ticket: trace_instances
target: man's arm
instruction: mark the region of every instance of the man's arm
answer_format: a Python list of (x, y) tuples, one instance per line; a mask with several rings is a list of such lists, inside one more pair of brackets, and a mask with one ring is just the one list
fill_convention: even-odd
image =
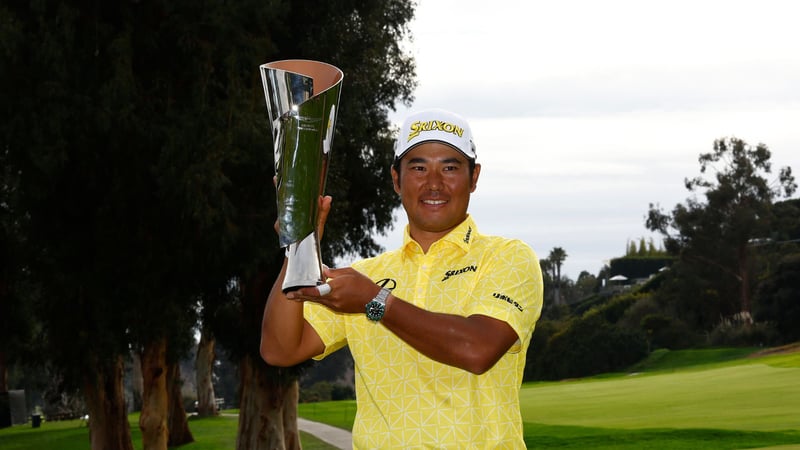
[[(519, 338), (511, 326), (500, 320), (481, 315), (463, 316), (428, 311), (415, 306), (391, 294), (387, 300), (385, 313), (380, 323), (421, 353), (434, 360), (478, 374), (483, 373), (494, 365), (511, 347)], [(331, 290), (329, 294), (320, 297), (318, 288), (305, 288), (288, 295), (293, 298), (318, 302), (337, 312), (364, 314), (366, 303), (376, 296), (380, 288), (366, 276), (351, 268), (325, 270)]]
[(426, 311), (391, 295), (386, 304), (391, 304), (381, 321), (392, 332), (421, 353), (439, 362), (463, 369), (475, 374), (481, 374), (490, 369), (511, 347), (518, 339), (516, 332), (506, 323), (500, 320), (482, 315), (463, 316)]
[[(263, 316), (260, 349), (261, 356), (270, 365), (286, 367), (296, 365), (322, 353), (325, 347), (319, 335), (303, 317), (303, 302), (288, 299), (282, 292), (282, 287), (286, 273), (287, 259), (285, 259), (281, 271), (270, 292)], [(324, 230), (324, 225), (331, 208), (332, 200), (331, 196), (324, 196), (319, 199), (318, 224), (318, 235), (321, 240)], [(276, 221), (275, 228), (277, 233), (279, 228)], [(309, 288), (317, 293), (316, 288)]]
[(287, 367), (298, 364), (324, 352), (324, 345), (318, 334), (303, 317), (303, 302), (289, 299), (284, 295), (281, 289), (285, 275), (287, 265), (285, 260), (280, 274), (272, 288), (265, 308), (262, 323), (260, 350), (262, 358), (271, 365)]

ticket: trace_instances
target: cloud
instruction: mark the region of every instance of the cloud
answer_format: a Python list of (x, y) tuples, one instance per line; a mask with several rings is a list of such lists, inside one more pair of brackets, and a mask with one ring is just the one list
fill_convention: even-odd
[(800, 105), (800, 67), (740, 63), (708, 67), (683, 69), (655, 67), (629, 69), (611, 69), (594, 73), (523, 81), (507, 82), (501, 72), (479, 84), (468, 84), (455, 79), (444, 85), (427, 85), (421, 79), (415, 106), (421, 108), (447, 103), (464, 115), (477, 118), (498, 117), (578, 117), (637, 112), (663, 112), (766, 108), (782, 105)]
[[(766, 143), (772, 151), (774, 172), (785, 165), (800, 171), (800, 82), (800, 34), (793, 1), (679, 0), (657, 4), (632, 0), (542, 2), (519, 0), (498, 3), (463, 0), (420, 0), (409, 49), (417, 60), (419, 81), (414, 108), (441, 107), (461, 113), (471, 122), (483, 171), (470, 207), (482, 232), (522, 238), (544, 258), (556, 245), (568, 251), (564, 272), (574, 280), (583, 269), (596, 274), (606, 260), (624, 255), (629, 240), (652, 237), (643, 224), (650, 202), (669, 209), (689, 197), (682, 180), (699, 174), (698, 155), (711, 151), (714, 139), (735, 136), (752, 144)], [(398, 210), (398, 228), (380, 242), (390, 248), (399, 246), (406, 215)], [(408, 109), (399, 108), (392, 120), (400, 122)]]

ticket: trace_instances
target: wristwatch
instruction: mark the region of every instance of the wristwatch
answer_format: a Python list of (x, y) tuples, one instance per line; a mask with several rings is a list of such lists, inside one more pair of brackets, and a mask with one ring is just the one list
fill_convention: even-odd
[(390, 293), (389, 289), (381, 288), (375, 298), (366, 304), (366, 315), (369, 320), (376, 322), (380, 321), (385, 312), (386, 301)]

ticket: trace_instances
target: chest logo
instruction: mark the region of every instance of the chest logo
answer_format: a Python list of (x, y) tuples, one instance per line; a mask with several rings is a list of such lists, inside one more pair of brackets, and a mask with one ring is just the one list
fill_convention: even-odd
[(454, 276), (469, 272), (477, 272), (477, 265), (470, 265), (463, 268), (455, 270), (450, 270), (446, 271), (444, 277), (441, 281), (443, 282)]

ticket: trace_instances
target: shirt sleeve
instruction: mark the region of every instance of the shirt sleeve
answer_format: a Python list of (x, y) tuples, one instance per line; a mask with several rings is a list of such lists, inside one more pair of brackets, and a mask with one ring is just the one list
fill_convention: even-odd
[(520, 350), (520, 343), (528, 340), (541, 313), (543, 298), (543, 284), (541, 270), (537, 256), (527, 244), (518, 240), (509, 240), (497, 246), (495, 251), (486, 253), (473, 295), (474, 298), (467, 311), (467, 315), (485, 315), (508, 323), (518, 335), (520, 341), (512, 347), (511, 352)]
[(323, 353), (314, 357), (315, 360), (320, 360), (339, 349), (347, 345), (346, 334), (345, 318), (341, 315), (320, 304), (312, 302), (304, 302), (304, 317), (319, 335), (325, 346), (325, 349)]

